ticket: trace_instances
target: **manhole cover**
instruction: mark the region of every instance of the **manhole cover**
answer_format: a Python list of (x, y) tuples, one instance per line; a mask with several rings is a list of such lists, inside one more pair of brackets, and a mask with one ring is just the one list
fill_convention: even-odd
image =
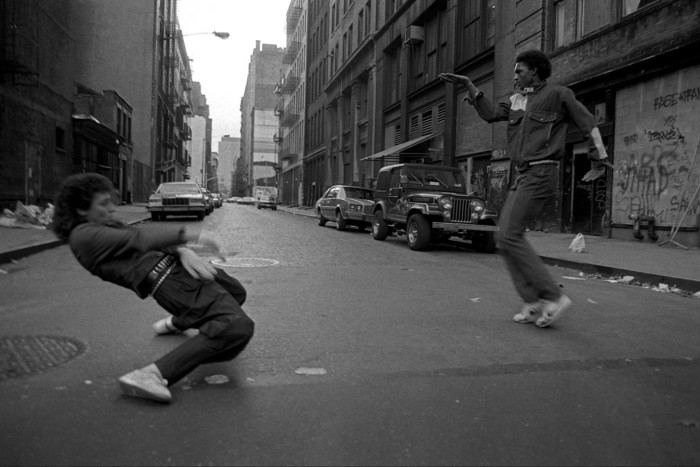
[(60, 365), (77, 357), (86, 351), (85, 344), (77, 340), (64, 337), (52, 336), (14, 336), (6, 337), (0, 336), (0, 381), (35, 374)]
[(227, 258), (225, 262), (219, 259), (212, 260), (213, 264), (224, 267), (261, 267), (274, 266), (279, 264), (279, 262), (275, 260), (260, 258)]

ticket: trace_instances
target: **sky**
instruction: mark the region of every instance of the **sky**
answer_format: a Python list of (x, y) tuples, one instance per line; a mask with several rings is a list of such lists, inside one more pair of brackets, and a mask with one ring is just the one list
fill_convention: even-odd
[[(263, 44), (274, 44), (280, 47), (286, 47), (286, 13), (291, 0), (177, 0), (177, 11), (192, 69), (193, 80), (201, 83), (202, 91), (206, 97), (212, 121), (212, 150), (216, 151), (222, 136), (239, 137), (241, 121), (240, 102), (245, 90), (249, 61), (257, 39)], [(231, 33), (225, 41), (213, 35), (213, 31)]]

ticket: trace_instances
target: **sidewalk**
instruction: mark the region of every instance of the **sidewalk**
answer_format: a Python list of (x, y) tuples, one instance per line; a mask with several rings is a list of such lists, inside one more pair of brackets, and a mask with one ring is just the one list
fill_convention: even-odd
[[(676, 247), (669, 243), (661, 247), (657, 245), (666, 239), (666, 235), (662, 233), (657, 243), (651, 243), (646, 239), (640, 242), (634, 239), (627, 241), (594, 236), (585, 236), (586, 248), (582, 253), (573, 253), (567, 249), (575, 234), (528, 232), (527, 237), (535, 249), (547, 264), (579, 270), (586, 274), (599, 274), (604, 278), (634, 276), (634, 283), (647, 284), (657, 287), (661, 284), (666, 284), (671, 288), (676, 287), (686, 292), (693, 293), (700, 291), (700, 249), (686, 250)], [(41, 230), (0, 227), (0, 265), (62, 244), (50, 230)], [(127, 205), (117, 207), (117, 211), (122, 219), (131, 224), (151, 218), (144, 205)], [(278, 206), (279, 211), (315, 218), (314, 209), (301, 207)], [(467, 243), (455, 238), (452, 243), (456, 245), (467, 245)]]
[[(50, 229), (33, 229), (0, 227), (0, 265), (47, 249), (62, 245), (63, 244)], [(133, 224), (150, 218), (150, 213), (148, 213), (145, 205), (124, 205), (116, 207), (116, 211), (121, 219), (129, 224)]]
[[(576, 234), (550, 233), (532, 231), (527, 234), (528, 239), (537, 253), (542, 257), (546, 264), (579, 270), (586, 275), (598, 274), (604, 278), (634, 276), (634, 283), (647, 284), (657, 287), (661, 284), (666, 284), (671, 288), (676, 287), (686, 292), (695, 293), (700, 291), (700, 250), (696, 248), (688, 250), (681, 249), (669, 243), (663, 246), (657, 245), (667, 239), (665, 233), (660, 233), (657, 243), (652, 243), (645, 238), (642, 242), (634, 239), (627, 241), (594, 236), (585, 236), (586, 249), (580, 253), (573, 253), (567, 249)], [(278, 209), (291, 213), (311, 217), (316, 217), (313, 209), (281, 206)], [(469, 243), (453, 237), (452, 243), (456, 245), (465, 245)]]

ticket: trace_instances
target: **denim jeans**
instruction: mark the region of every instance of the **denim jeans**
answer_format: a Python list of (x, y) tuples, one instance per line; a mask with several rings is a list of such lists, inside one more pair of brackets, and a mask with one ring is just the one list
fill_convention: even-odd
[(547, 201), (553, 197), (559, 171), (557, 164), (540, 164), (520, 170), (509, 192), (499, 220), (499, 229), (497, 237), (497, 246), (505, 261), (517, 292), (526, 303), (532, 303), (541, 299), (553, 301), (558, 299), (561, 295), (558, 287), (545, 267), (543, 262), (526, 239), (524, 235), (526, 227), (537, 218)]
[(178, 263), (154, 295), (157, 302), (173, 316), (172, 325), (182, 330), (192, 328), (198, 329), (200, 333), (190, 338), (155, 362), (163, 377), (172, 385), (201, 364), (229, 361), (236, 357), (246, 346), (253, 336), (254, 324), (241, 307), (246, 298), (246, 291), (239, 281), (217, 268), (217, 273), (213, 281), (195, 279)]

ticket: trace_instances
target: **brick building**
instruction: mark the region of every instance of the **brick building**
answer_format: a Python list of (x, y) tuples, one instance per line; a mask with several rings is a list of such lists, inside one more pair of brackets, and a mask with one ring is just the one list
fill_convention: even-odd
[[(469, 190), (481, 193), (492, 207), (501, 208), (512, 176), (512, 164), (506, 150), (506, 124), (485, 124), (463, 100), (466, 90), (436, 79), (440, 71), (468, 75), (492, 102), (507, 100), (513, 91), (513, 65), (516, 54), (531, 47), (546, 51), (555, 67), (550, 82), (570, 86), (596, 118), (616, 168), (594, 184), (579, 183), (589, 164), (582, 147), (583, 136), (572, 126), (562, 160), (558, 195), (534, 227), (632, 239), (649, 237), (636, 232), (651, 220), (657, 230), (668, 231), (683, 218), (677, 240), (687, 245), (699, 245), (699, 196), (693, 196), (700, 181), (700, 162), (692, 164), (699, 140), (698, 125), (700, 46), (700, 4), (689, 0), (525, 0), (510, 3), (493, 0), (340, 0), (328, 2), (327, 76), (319, 72), (327, 112), (319, 117), (315, 103), (321, 101), (318, 92), (312, 90), (306, 116), (309, 157), (307, 179), (327, 186), (338, 183), (371, 186), (379, 167), (402, 160), (459, 166), (466, 175)], [(320, 18), (312, 1), (308, 36), (315, 51)], [(319, 79), (313, 75), (321, 56), (314, 51), (306, 87), (314, 90)], [(311, 205), (320, 191), (308, 190), (304, 204)]]

